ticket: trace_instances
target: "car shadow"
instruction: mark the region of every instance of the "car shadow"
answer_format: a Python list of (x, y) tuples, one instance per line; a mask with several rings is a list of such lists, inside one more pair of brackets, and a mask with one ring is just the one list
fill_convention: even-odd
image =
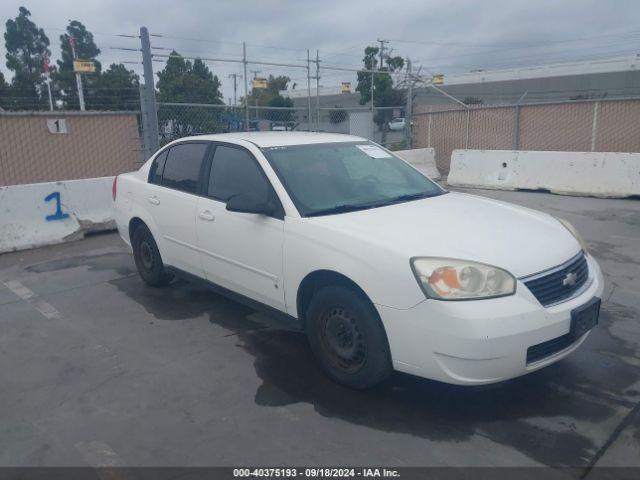
[(613, 321), (638, 318), (636, 309), (613, 304), (605, 305), (601, 315), (600, 325), (580, 348), (565, 360), (537, 372), (510, 381), (484, 387), (459, 387), (397, 373), (377, 387), (363, 391), (350, 390), (329, 380), (319, 368), (302, 333), (281, 328), (277, 320), (256, 313), (253, 309), (180, 279), (165, 288), (150, 288), (132, 273), (134, 267), (130, 254), (119, 253), (50, 261), (26, 268), (33, 273), (86, 266), (91, 270), (115, 269), (124, 276), (109, 282), (122, 293), (140, 305), (157, 321), (180, 321), (206, 316), (211, 324), (220, 327), (239, 340), (235, 344), (253, 356), (253, 368), (261, 382), (255, 393), (255, 403), (266, 408), (287, 406), (302, 403), (311, 405), (319, 415), (385, 432), (405, 434), (434, 441), (463, 442), (479, 436), (515, 449), (543, 464), (558, 466), (587, 466), (601, 447), (602, 440), (594, 441), (593, 428), (614, 430), (606, 424), (622, 411), (631, 410), (640, 393), (631, 388), (640, 378), (637, 368), (620, 359), (635, 356), (635, 347), (609, 333)]
[[(599, 389), (593, 384), (586, 390), (579, 370), (584, 366), (564, 361), (529, 375), (495, 385), (478, 387), (460, 387), (397, 373), (381, 385), (365, 391), (350, 390), (329, 380), (319, 368), (302, 333), (281, 328), (276, 320), (266, 317), (243, 305), (180, 280), (163, 289), (147, 288), (136, 276), (113, 282), (122, 292), (142, 305), (151, 315), (160, 320), (174, 321), (208, 315), (211, 323), (230, 330), (240, 341), (236, 344), (254, 357), (254, 368), (262, 383), (255, 393), (255, 403), (265, 407), (280, 407), (300, 403), (311, 404), (320, 415), (386, 432), (401, 433), (436, 441), (462, 442), (477, 435), (511, 447), (544, 464), (559, 466), (586, 466), (600, 446), (593, 443), (587, 426), (608, 420), (617, 414), (617, 410), (608, 397), (592, 394)], [(637, 381), (638, 375), (625, 371), (616, 378), (616, 390)], [(605, 310), (603, 322), (609, 321)]]

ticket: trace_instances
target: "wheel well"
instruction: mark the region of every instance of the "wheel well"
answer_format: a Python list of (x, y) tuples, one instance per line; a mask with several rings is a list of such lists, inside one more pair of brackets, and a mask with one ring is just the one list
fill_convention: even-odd
[(342, 274), (329, 270), (317, 270), (307, 275), (300, 284), (297, 295), (297, 311), (298, 317), (304, 329), (306, 326), (306, 312), (310, 302), (315, 292), (326, 286), (333, 285), (340, 285), (350, 289), (363, 296), (369, 303), (371, 301), (364, 291), (354, 281)]
[(141, 225), (146, 225), (143, 220), (137, 217), (135, 217), (130, 220), (129, 225), (129, 237), (130, 243), (132, 240), (134, 231)]

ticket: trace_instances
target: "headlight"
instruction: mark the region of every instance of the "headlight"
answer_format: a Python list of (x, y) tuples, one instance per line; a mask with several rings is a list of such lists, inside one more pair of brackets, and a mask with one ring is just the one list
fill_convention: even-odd
[(489, 265), (469, 261), (446, 258), (428, 257), (416, 257), (411, 259), (411, 265), (416, 278), (427, 297), (442, 300), (460, 300), (494, 298), (514, 294), (516, 287), (516, 278), (505, 270)]
[(558, 217), (554, 217), (570, 232), (579, 243), (582, 249), (586, 253), (588, 253), (587, 245), (575, 228), (571, 223), (563, 219)]

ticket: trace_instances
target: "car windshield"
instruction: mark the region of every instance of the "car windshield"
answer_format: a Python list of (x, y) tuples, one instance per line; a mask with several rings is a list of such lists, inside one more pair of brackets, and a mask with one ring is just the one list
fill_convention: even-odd
[(366, 142), (341, 142), (331, 143), (262, 148), (264, 152), (302, 216), (319, 216), (373, 208), (440, 195), (447, 192), (421, 174), (402, 160), (386, 150), (372, 143)]

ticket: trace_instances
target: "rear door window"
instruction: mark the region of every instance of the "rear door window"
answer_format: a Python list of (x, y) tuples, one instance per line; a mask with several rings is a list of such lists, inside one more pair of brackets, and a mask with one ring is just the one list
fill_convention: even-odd
[(172, 146), (169, 151), (165, 164), (162, 176), (162, 185), (171, 188), (189, 193), (197, 193), (198, 191), (200, 172), (205, 155), (209, 145), (206, 143), (184, 143)]

